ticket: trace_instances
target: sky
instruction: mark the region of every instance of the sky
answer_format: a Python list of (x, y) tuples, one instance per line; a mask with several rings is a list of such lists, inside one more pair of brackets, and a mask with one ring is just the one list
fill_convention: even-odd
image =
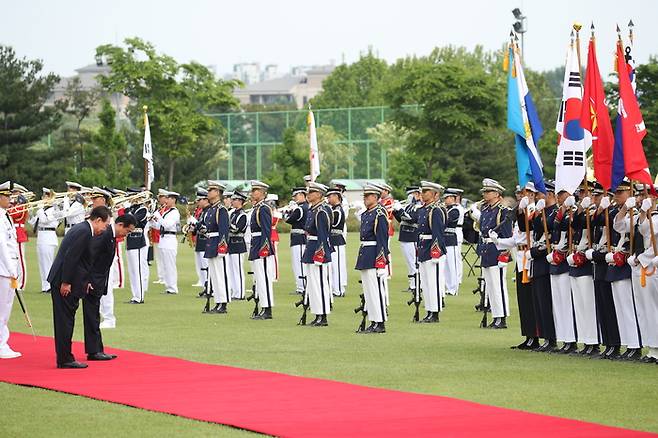
[(527, 32), (525, 36), (525, 64), (535, 70), (547, 70), (563, 65), (572, 24), (580, 21), (583, 25), (581, 36), (585, 63), (590, 22), (594, 21), (600, 68), (604, 73), (612, 70), (616, 36), (615, 27), (618, 22), (626, 39), (628, 21), (632, 18), (635, 24), (634, 56), (640, 64), (658, 53), (658, 0), (551, 0), (482, 0), (438, 1), (334, 0), (330, 1), (272, 0), (213, 1), (209, 0), (162, 1), (142, 0), (111, 0), (106, 2), (74, 0), (6, 0), (0, 15), (0, 44), (13, 46), (19, 56), (42, 59), (46, 69), (62, 76), (73, 75), (75, 69), (94, 62), (95, 47), (107, 43), (119, 44), (127, 37), (138, 36), (153, 43), (159, 51), (172, 56), (180, 62), (194, 60), (207, 65), (214, 65), (219, 74), (230, 72), (234, 63), (254, 62), (278, 64), (280, 73), (295, 65), (316, 65), (354, 61), (370, 47), (381, 57), (390, 62), (408, 55), (427, 55), (434, 46), (456, 45), (470, 48), (481, 45), (490, 50), (499, 50), (506, 41), (514, 19), (511, 10), (518, 6), (527, 18)]

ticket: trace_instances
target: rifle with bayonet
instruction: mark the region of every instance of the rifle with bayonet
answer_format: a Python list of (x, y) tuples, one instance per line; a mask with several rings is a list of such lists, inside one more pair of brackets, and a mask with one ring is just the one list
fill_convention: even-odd
[(299, 301), (294, 304), (297, 309), (301, 305), (303, 308), (303, 312), (299, 321), (298, 324), (304, 326), (307, 322), (307, 312), (309, 308), (309, 299), (307, 289), (307, 276), (299, 276), (298, 278), (302, 280), (303, 285), (304, 289), (303, 292), (302, 297)]

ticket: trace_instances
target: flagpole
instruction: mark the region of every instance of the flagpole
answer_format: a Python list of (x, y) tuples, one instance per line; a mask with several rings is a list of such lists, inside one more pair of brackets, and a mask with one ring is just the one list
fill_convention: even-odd
[[(149, 186), (148, 164), (148, 162), (145, 158), (143, 159), (144, 163), (144, 186), (148, 188)], [(144, 118), (144, 125), (146, 128), (147, 118), (147, 114), (148, 106), (144, 104), (143, 108)]]
[[(311, 153), (309, 156), (309, 174), (311, 177), (311, 181), (314, 182), (315, 178), (313, 170), (313, 164), (312, 153), (313, 151), (311, 149)], [(310, 123), (307, 124), (309, 139), (309, 144), (312, 148), (312, 143), (311, 135), (312, 135), (310, 127)], [(309, 115), (307, 116), (307, 120), (311, 121), (310, 120), (310, 114), (312, 111), (312, 106), (310, 102), (309, 101), (308, 106)]]

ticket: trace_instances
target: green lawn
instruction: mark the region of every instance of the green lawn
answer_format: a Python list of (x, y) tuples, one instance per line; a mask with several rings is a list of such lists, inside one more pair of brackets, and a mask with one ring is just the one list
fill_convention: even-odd
[[(297, 327), (300, 311), (292, 306), (298, 297), (290, 294), (293, 289), (287, 243), (288, 235), (283, 234), (280, 249), (282, 278), (275, 286), (274, 321), (250, 321), (252, 303), (232, 302), (228, 315), (201, 315), (204, 300), (196, 299), (197, 289), (190, 286), (195, 280), (192, 252), (186, 244), (179, 247), (179, 296), (160, 295), (161, 287), (152, 284), (145, 306), (124, 305), (130, 295), (128, 289), (116, 290), (117, 329), (104, 331), (104, 343), (109, 346), (183, 358), (197, 361), (330, 379), (372, 386), (455, 397), (487, 404), (624, 427), (658, 432), (656, 401), (658, 390), (658, 366), (602, 361), (510, 350), (509, 346), (520, 342), (514, 285), (510, 283), (513, 307), (508, 330), (492, 331), (478, 328), (481, 314), (473, 312), (476, 297), (470, 293), (475, 286), (475, 277), (466, 277), (459, 297), (447, 297), (447, 307), (438, 326), (411, 324), (412, 309), (406, 306), (406, 272), (397, 242), (393, 244), (394, 278), (390, 285), (392, 305), (386, 335), (358, 335), (354, 333), (360, 318), (351, 311), (358, 303), (358, 273), (351, 270), (347, 298), (337, 299), (328, 328)], [(0, 398), (4, 400), (0, 424), (4, 436), (64, 435), (67, 431), (60, 419), (75, 412), (75, 430), (101, 435), (167, 435), (180, 432), (193, 436), (248, 434), (239, 430), (43, 390), (0, 384)], [(31, 243), (27, 251), (30, 276), (25, 297), (39, 335), (52, 336), (51, 298), (40, 294), (35, 249)], [(10, 324), (10, 330), (29, 333), (16, 302)], [(355, 235), (350, 235), (348, 245), (351, 267), (356, 253)], [(82, 340), (82, 322), (80, 313), (75, 339)]]

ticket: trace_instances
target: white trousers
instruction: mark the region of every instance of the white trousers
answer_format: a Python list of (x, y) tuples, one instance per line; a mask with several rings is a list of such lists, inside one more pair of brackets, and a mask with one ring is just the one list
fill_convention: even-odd
[(132, 295), (132, 300), (138, 301), (142, 302), (148, 289), (149, 273), (149, 268), (147, 259), (148, 251), (148, 246), (142, 247), (144, 248), (126, 250), (127, 259), (127, 263), (131, 289)]
[(8, 327), (8, 322), (10, 318), (12, 308), (15, 294), (11, 287), (11, 279), (7, 277), (0, 277), (0, 351), (5, 350), (8, 346), (8, 342), (10, 335)]
[(400, 242), (401, 250), (407, 266), (408, 282), (410, 289), (416, 289), (416, 283), (415, 279), (417, 271), (416, 266), (416, 242)]
[(575, 323), (573, 315), (574, 311), (571, 290), (571, 281), (568, 273), (564, 273), (557, 275), (550, 275), (553, 312), (553, 316), (557, 340), (563, 342), (576, 342)]
[(206, 283), (208, 274), (208, 260), (204, 256), (204, 251), (195, 251), (195, 267), (198, 279), (197, 283), (203, 286)]
[(580, 277), (570, 277), (570, 283), (572, 292), (575, 315), (575, 320), (577, 332), (577, 341), (589, 345), (594, 345), (599, 343), (598, 336), (598, 329), (593, 278), (592, 276), (582, 276)]
[(178, 293), (176, 260), (177, 254), (177, 248), (173, 249), (169, 249), (159, 248), (160, 261), (162, 262), (157, 265), (162, 265), (164, 282), (166, 291)]
[[(652, 348), (658, 348), (658, 270), (654, 271), (652, 275), (646, 275), (646, 287), (642, 287), (640, 281), (641, 267), (633, 267), (633, 288), (636, 300), (636, 307), (642, 342), (644, 346)], [(651, 268), (648, 272), (651, 273)]]
[(378, 277), (376, 274), (376, 269), (360, 270), (362, 284), (365, 300), (365, 308), (367, 312), (368, 318), (371, 322), (383, 322), (387, 320), (385, 295), (387, 288), (387, 281), (386, 276)]
[(441, 257), (438, 263), (434, 263), (430, 260), (419, 263), (420, 283), (426, 311), (431, 312), (440, 312), (442, 309), (442, 299), (445, 289), (445, 257)]
[(37, 244), (37, 255), (38, 259), (40, 276), (41, 280), (41, 291), (47, 291), (50, 289), (50, 285), (47, 279), (54, 260), (56, 245), (47, 245)]
[(307, 290), (306, 290), (311, 312), (316, 315), (328, 315), (331, 311), (331, 290), (329, 284), (329, 280), (330, 268), (329, 263), (319, 265), (311, 264), (305, 264), (304, 268), (307, 276)]
[(26, 285), (27, 269), (25, 251), (25, 242), (20, 242), (22, 243), (18, 243), (19, 259), (18, 272), (18, 277), (17, 279), (18, 283), (18, 290), (21, 291), (25, 289)]
[(462, 264), (461, 251), (459, 246), (448, 246), (446, 249), (446, 270), (445, 275), (446, 289), (446, 293), (450, 295), (458, 295), (459, 288), (461, 281), (461, 276), (460, 274), (463, 268)]
[(212, 286), (212, 292), (214, 300), (216, 304), (223, 304), (231, 302), (231, 294), (229, 290), (229, 276), (227, 264), (227, 255), (222, 256), (218, 256), (208, 259), (208, 272)]
[(462, 228), (458, 229), (458, 242), (457, 246), (459, 259), (458, 257), (458, 264), (459, 268), (457, 269), (458, 275), (458, 283), (460, 286), (463, 280), (463, 260), (462, 256), (463, 234), (460, 238), (461, 229)]
[(498, 318), (510, 316), (509, 299), (506, 277), (507, 265), (500, 267), (496, 265), (491, 267), (482, 268), (482, 271), (485, 282), (485, 290), (486, 296), (490, 304), (491, 311), (494, 318)]
[(346, 245), (340, 245), (338, 246), (334, 246), (335, 251), (331, 255), (331, 262), (330, 266), (331, 276), (331, 289), (333, 294), (339, 296), (345, 296), (347, 281), (346, 256), (345, 251)]
[(245, 299), (245, 293), (244, 260), (244, 253), (227, 254), (227, 262), (229, 274), (229, 288), (232, 298), (239, 299)]
[(153, 258), (156, 265), (157, 276), (159, 282), (164, 283), (164, 269), (162, 257), (160, 249), (159, 244), (155, 243), (157, 244), (153, 244)]
[(252, 261), (252, 269), (254, 273), (254, 278), (256, 289), (256, 294), (259, 299), (259, 305), (262, 307), (274, 307), (274, 301), (273, 284), (275, 273), (275, 263), (274, 256), (271, 255), (267, 257), (257, 259)]
[(631, 279), (625, 279), (619, 281), (611, 282), (613, 299), (614, 301), (621, 343), (629, 348), (637, 348), (641, 347), (638, 330), (638, 322), (635, 307), (636, 307)]
[(302, 256), (305, 249), (305, 245), (295, 245), (291, 247), (291, 258), (292, 268), (295, 280), (296, 288), (296, 292), (303, 292), (304, 288), (304, 281), (302, 277), (305, 275), (304, 270), (304, 266), (302, 262)]
[(113, 289), (120, 286), (123, 273), (121, 267), (120, 260), (117, 252), (109, 271), (108, 278), (107, 294), (102, 296), (100, 299), (100, 314), (103, 321), (114, 326), (116, 323), (116, 318), (114, 312), (114, 300)]

